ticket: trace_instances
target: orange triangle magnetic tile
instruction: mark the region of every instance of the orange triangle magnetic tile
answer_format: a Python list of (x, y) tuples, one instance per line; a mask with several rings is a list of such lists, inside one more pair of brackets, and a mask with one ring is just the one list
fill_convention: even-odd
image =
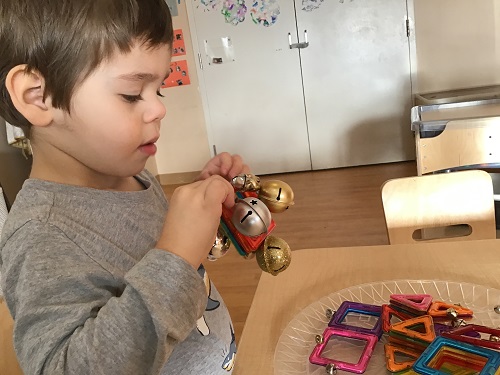
[(412, 350), (419, 353), (421, 353), (426, 349), (421, 345), (420, 345), (410, 342), (398, 338), (393, 336), (389, 336), (388, 338), (388, 342), (393, 345), (396, 346), (400, 347), (404, 347), (410, 350)]
[[(391, 372), (398, 372), (406, 370), (411, 368), (416, 359), (422, 354), (403, 347), (400, 347), (389, 344), (384, 344), (384, 350), (386, 359), (386, 363), (387, 369)], [(396, 361), (396, 353), (402, 354), (410, 358), (409, 360), (401, 362)]]
[[(435, 338), (435, 334), (432, 317), (428, 315), (417, 317), (391, 325), (391, 331), (410, 338), (426, 342), (432, 342)], [(421, 327), (422, 325), (424, 329), (424, 332), (420, 332), (414, 329), (416, 327)]]
[(454, 309), (457, 313), (459, 317), (469, 317), (473, 315), (473, 311), (467, 308), (461, 306), (448, 303), (441, 301), (434, 301), (431, 305), (428, 310), (428, 314), (434, 317), (444, 318), (448, 317), (448, 309)]
[(412, 318), (411, 316), (395, 309), (389, 305), (383, 303), (382, 308), (382, 312), (381, 316), (382, 324), (382, 328), (385, 333), (389, 332), (391, 324), (391, 320), (393, 316), (396, 317), (402, 321)]

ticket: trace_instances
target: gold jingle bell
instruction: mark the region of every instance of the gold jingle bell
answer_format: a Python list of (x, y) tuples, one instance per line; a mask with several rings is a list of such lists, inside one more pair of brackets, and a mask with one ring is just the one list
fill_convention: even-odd
[(256, 252), (256, 259), (259, 266), (262, 270), (275, 276), (287, 269), (291, 262), (291, 250), (288, 244), (281, 238), (269, 235)]
[(289, 185), (282, 181), (278, 180), (270, 180), (261, 182), (261, 187), (258, 196), (265, 204), (269, 209), (273, 213), (279, 213), (283, 212), (289, 208), (289, 206), (294, 205), (294, 195), (293, 191)]

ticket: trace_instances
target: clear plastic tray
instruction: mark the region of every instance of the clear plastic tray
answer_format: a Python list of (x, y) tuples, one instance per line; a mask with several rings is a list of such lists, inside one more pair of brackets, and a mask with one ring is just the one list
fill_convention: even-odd
[[(377, 282), (355, 286), (330, 294), (313, 303), (304, 309), (292, 319), (284, 330), (277, 343), (274, 359), (274, 375), (325, 375), (325, 367), (309, 364), (309, 357), (315, 345), (315, 335), (323, 333), (329, 321), (325, 313), (327, 309), (336, 310), (344, 300), (380, 305), (388, 302), (391, 294), (431, 294), (434, 299), (461, 305), (470, 308), (474, 311), (473, 323), (497, 328), (500, 324), (500, 314), (495, 313), (494, 307), (500, 304), (500, 290), (468, 283), (441, 281), (396, 280), (392, 281)], [(329, 357), (348, 361), (356, 362), (362, 349), (362, 343), (344, 342), (336, 339), (324, 354)], [(385, 334), (377, 344), (365, 374), (371, 375), (380, 374), (391, 374), (386, 370), (383, 345), (386, 340)], [(373, 326), (375, 318), (360, 315), (350, 317), (347, 323), (369, 328)], [(350, 374), (339, 370), (337, 374)], [(329, 355), (330, 350), (336, 354)]]

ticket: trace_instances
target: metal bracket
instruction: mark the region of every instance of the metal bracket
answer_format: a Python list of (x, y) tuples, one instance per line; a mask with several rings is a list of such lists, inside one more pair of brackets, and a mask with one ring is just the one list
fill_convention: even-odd
[(294, 43), (292, 45), (292, 40), (291, 33), (288, 33), (289, 48), (292, 49), (296, 48), (299, 49), (303, 49), (308, 47), (309, 45), (309, 43), (307, 37), (307, 30), (304, 30), (304, 42)]
[(200, 70), (203, 70), (203, 64), (202, 57), (200, 53), (198, 53), (198, 61), (200, 66)]

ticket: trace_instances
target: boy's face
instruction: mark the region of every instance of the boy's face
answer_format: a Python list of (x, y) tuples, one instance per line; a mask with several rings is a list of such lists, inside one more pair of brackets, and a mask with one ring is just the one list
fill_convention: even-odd
[(115, 53), (111, 59), (103, 62), (85, 81), (76, 87), (72, 98), (70, 114), (62, 110), (55, 110), (54, 122), (49, 128), (50, 136), (46, 137), (55, 149), (62, 152), (59, 156), (65, 159), (61, 164), (67, 166), (65, 173), (92, 176), (103, 175), (117, 177), (127, 177), (138, 173), (143, 169), (148, 158), (156, 152), (155, 143), (160, 134), (160, 121), (165, 116), (166, 110), (158, 95), (162, 83), (169, 71), (171, 55), (170, 47), (166, 45), (150, 49), (137, 43), (128, 54)]

